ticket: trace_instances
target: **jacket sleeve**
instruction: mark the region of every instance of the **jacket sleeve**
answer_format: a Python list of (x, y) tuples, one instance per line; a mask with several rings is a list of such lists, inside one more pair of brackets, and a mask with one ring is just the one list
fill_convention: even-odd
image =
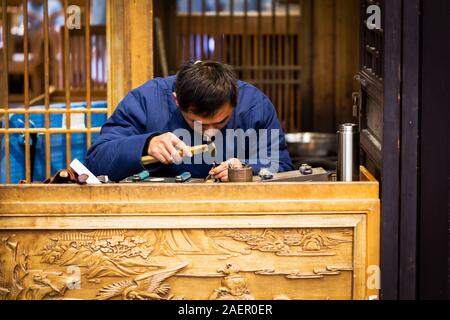
[(257, 122), (252, 125), (260, 132), (257, 151), (258, 153), (257, 157), (252, 156), (246, 162), (251, 164), (255, 175), (257, 175), (261, 169), (266, 168), (273, 173), (295, 170), (289, 155), (285, 138), (284, 133), (281, 127), (274, 107), (271, 101), (265, 96), (264, 97), (259, 108), (256, 108), (258, 114), (255, 118)]
[[(134, 174), (139, 173), (146, 169), (141, 162), (141, 157), (145, 152), (144, 148), (148, 139), (160, 133), (156, 132), (146, 132), (147, 113), (145, 106), (138, 99), (132, 91), (122, 100), (111, 117), (103, 126), (99, 138), (88, 151), (86, 159), (87, 166), (96, 176), (103, 175), (107, 175), (112, 181), (119, 181)], [(158, 169), (154, 166), (152, 171)]]

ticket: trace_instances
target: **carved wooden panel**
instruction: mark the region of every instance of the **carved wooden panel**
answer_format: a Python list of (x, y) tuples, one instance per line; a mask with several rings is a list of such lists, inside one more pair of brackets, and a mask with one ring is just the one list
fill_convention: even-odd
[(142, 230), (123, 230), (27, 232), (0, 232), (0, 296), (4, 299), (209, 299), (235, 299), (244, 300), (259, 299), (353, 299), (352, 281), (355, 271), (353, 253), (355, 232), (353, 228), (332, 228), (328, 229), (314, 228), (276, 229)]

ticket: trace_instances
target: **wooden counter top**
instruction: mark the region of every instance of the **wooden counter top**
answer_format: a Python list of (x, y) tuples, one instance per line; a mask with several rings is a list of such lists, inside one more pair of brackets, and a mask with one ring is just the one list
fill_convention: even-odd
[[(320, 182), (315, 183), (225, 184), (210, 185), (194, 184), (117, 184), (97, 186), (49, 185), (0, 186), (0, 274), (6, 279), (0, 287), (6, 299), (101, 299), (112, 298), (135, 299), (329, 299), (364, 299), (378, 297), (379, 235), (379, 183), (362, 167), (361, 182), (352, 183)], [(109, 286), (125, 280), (137, 280), (140, 284), (136, 287), (123, 288), (110, 297)], [(163, 277), (161, 292), (153, 288), (151, 294), (144, 288), (150, 278)], [(73, 269), (79, 277), (80, 288), (71, 289), (67, 279), (73, 279)], [(21, 280), (17, 279), (17, 266), (29, 269)], [(372, 280), (373, 285), (365, 285)]]

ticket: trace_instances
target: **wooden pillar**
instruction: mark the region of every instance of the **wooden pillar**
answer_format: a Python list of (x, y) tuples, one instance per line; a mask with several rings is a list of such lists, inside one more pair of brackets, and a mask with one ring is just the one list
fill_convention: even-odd
[[(308, 80), (308, 74), (310, 74), (312, 93), (311, 91), (312, 101), (303, 102), (312, 105), (312, 110), (305, 121), (311, 122), (305, 128), (319, 132), (335, 133), (338, 125), (342, 123), (357, 121), (352, 116), (352, 94), (357, 88), (354, 78), (359, 69), (359, 0), (315, 0), (311, 2), (307, 0), (303, 0), (304, 5), (302, 18), (306, 20), (308, 13), (313, 22), (309, 22), (311, 41), (306, 38), (312, 50), (311, 65), (307, 66), (307, 55), (302, 62), (302, 70), (304, 74), (302, 80), (302, 90), (310, 90), (306, 84)], [(307, 104), (304, 108), (308, 108)]]
[(301, 116), (301, 127), (303, 131), (313, 131), (314, 126), (313, 119), (313, 88), (312, 84), (313, 72), (313, 32), (312, 34), (314, 20), (313, 15), (313, 0), (299, 0), (301, 10), (300, 25), (299, 52), (300, 58), (299, 58), (301, 69), (301, 103), (302, 107)]
[(108, 54), (108, 102), (109, 114), (112, 114), (118, 104), (129, 91), (141, 85), (153, 77), (153, 0), (107, 0), (107, 32)]
[(336, 8), (335, 34), (334, 63), (334, 80), (335, 86), (334, 90), (335, 124), (337, 126), (344, 123), (358, 121), (353, 116), (353, 108), (352, 93), (358, 91), (358, 85), (353, 76), (358, 75), (359, 67), (359, 25), (360, 21), (359, 12), (359, 0), (336, 0), (335, 8)]
[(313, 76), (312, 80), (313, 94), (313, 106), (314, 104), (313, 118), (314, 130), (318, 132), (331, 132), (335, 131), (335, 122), (334, 105), (335, 87), (334, 83), (335, 73), (335, 43), (336, 31), (335, 27), (336, 17), (336, 4), (334, 0), (319, 0), (313, 2)]

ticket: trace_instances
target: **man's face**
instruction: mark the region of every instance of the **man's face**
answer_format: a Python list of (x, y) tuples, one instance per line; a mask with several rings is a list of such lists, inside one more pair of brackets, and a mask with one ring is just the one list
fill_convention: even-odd
[(181, 111), (183, 117), (190, 127), (194, 130), (194, 122), (202, 122), (202, 133), (208, 132), (212, 132), (215, 130), (219, 130), (225, 127), (229, 121), (232, 115), (234, 109), (230, 103), (226, 103), (217, 111), (215, 115), (209, 118), (205, 118), (197, 115), (191, 112), (187, 112)]

